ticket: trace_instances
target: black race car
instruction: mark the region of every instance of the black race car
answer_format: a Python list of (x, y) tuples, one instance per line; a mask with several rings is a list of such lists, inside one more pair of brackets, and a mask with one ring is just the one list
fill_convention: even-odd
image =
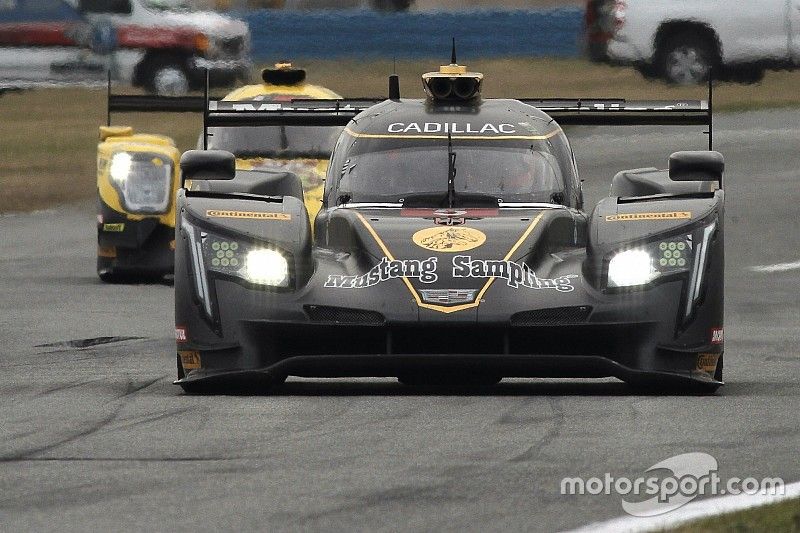
[(272, 125), (347, 125), (335, 146), (327, 174), (322, 209), (312, 224), (305, 213), (301, 183), (290, 173), (236, 175), (233, 154), (216, 150), (186, 152), (181, 159), (182, 178), (193, 180), (192, 190), (179, 189), (177, 203), (175, 284), (178, 381), (187, 392), (214, 390), (231, 382), (269, 386), (289, 376), (395, 376), (405, 383), (494, 383), (504, 377), (615, 377), (638, 386), (713, 393), (722, 383), (723, 325), (723, 157), (713, 150), (672, 154), (667, 172), (653, 169), (624, 171), (613, 177), (610, 197), (601, 200), (590, 215), (582, 211), (581, 185), (570, 146), (560, 124), (711, 124), (711, 110), (706, 102), (654, 102), (481, 99), (482, 76), (454, 63), (422, 76), (428, 99), (400, 99), (396, 77), (390, 81), (390, 98), (382, 102), (350, 101), (263, 103), (211, 102), (205, 124), (221, 128)]

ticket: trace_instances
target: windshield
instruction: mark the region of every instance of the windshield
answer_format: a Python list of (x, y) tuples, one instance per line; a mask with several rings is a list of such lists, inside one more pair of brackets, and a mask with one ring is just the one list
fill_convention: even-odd
[(209, 128), (208, 148), (230, 151), (239, 158), (265, 157), (270, 158), (302, 158), (327, 159), (342, 129), (340, 126), (325, 127), (293, 126), (261, 126), (257, 127), (229, 127)]
[[(563, 192), (564, 186), (557, 160), (548, 150), (546, 143), (538, 141), (510, 145), (507, 141), (459, 141), (453, 143), (452, 149), (456, 156), (454, 186), (456, 193), (491, 196), (506, 202), (550, 202), (554, 194)], [(355, 202), (397, 202), (409, 196), (430, 195), (446, 195), (448, 188), (448, 141), (405, 141), (388, 149), (366, 151), (355, 143), (341, 171), (338, 186), (338, 197), (344, 196)], [(362, 145), (370, 142), (360, 141)]]

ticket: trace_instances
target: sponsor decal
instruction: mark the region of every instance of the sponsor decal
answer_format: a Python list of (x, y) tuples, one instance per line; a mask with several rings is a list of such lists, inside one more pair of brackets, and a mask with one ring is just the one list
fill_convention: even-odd
[(720, 354), (712, 353), (699, 353), (697, 359), (696, 370), (705, 372), (711, 374), (715, 372)]
[(459, 304), (475, 301), (477, 289), (423, 289), (420, 291), (423, 302), (439, 304)]
[(179, 354), (181, 360), (181, 364), (184, 370), (197, 369), (201, 367), (201, 363), (200, 354), (198, 351), (178, 351), (178, 356)]
[(418, 133), (416, 134), (429, 133), (476, 134), (492, 134), (496, 135), (505, 134), (515, 134), (517, 131), (514, 124), (506, 123), (495, 124), (487, 123), (476, 125), (469, 123), (465, 124), (428, 122), (422, 123), (406, 123), (397, 122), (388, 125), (387, 129), (388, 133)]
[(486, 240), (486, 235), (482, 232), (473, 228), (463, 227), (434, 227), (432, 228), (426, 228), (415, 233), (412, 238), (413, 242), (424, 249), (437, 252), (461, 252), (470, 250), (481, 246)]
[(665, 220), (686, 219), (690, 219), (692, 216), (691, 212), (659, 212), (655, 213), (633, 213), (612, 215), (606, 216), (606, 221), (630, 221), (653, 220)]
[(370, 287), (382, 282), (399, 278), (413, 278), (418, 279), (423, 283), (433, 283), (438, 280), (437, 269), (437, 258), (433, 257), (423, 260), (410, 259), (402, 260), (396, 260), (383, 257), (380, 262), (365, 274), (353, 276), (345, 275), (329, 275), (324, 285), (328, 288), (336, 288), (357, 289)]
[[(528, 265), (506, 260), (495, 260), (473, 259), (469, 256), (458, 255), (452, 258), (452, 275), (456, 278), (491, 279), (497, 278), (505, 280), (508, 286), (516, 289), (520, 287), (532, 289), (553, 289), (559, 292), (570, 292), (574, 290), (573, 279), (578, 277), (575, 273), (555, 278), (540, 278)], [(405, 278), (419, 279), (423, 283), (429, 284), (438, 281), (438, 260), (435, 256), (424, 260), (396, 260), (384, 258), (368, 272), (361, 275), (329, 275), (324, 285), (327, 288), (341, 288), (352, 289), (367, 288), (392, 279)], [(431, 290), (421, 290), (423, 300), (432, 303), (455, 303), (474, 300), (476, 291), (472, 289), (453, 289)]]
[(239, 211), (225, 210), (207, 210), (205, 215), (209, 217), (220, 218), (255, 219), (264, 220), (270, 220), (291, 221), (291, 214), (285, 213), (279, 213), (269, 212), (267, 213), (259, 212)]
[(98, 257), (111, 258), (117, 258), (116, 248), (113, 246), (98, 246), (97, 253)]
[(187, 342), (187, 332), (185, 327), (181, 326), (176, 326), (175, 329), (175, 336), (176, 342), (181, 343)]
[(713, 328), (711, 332), (711, 344), (723, 344), (724, 340), (724, 329), (721, 327), (717, 328)]
[(570, 292), (574, 290), (571, 279), (579, 277), (575, 274), (566, 275), (551, 279), (538, 277), (534, 271), (525, 264), (521, 265), (515, 262), (506, 260), (491, 260), (473, 259), (469, 256), (454, 256), (453, 261), (453, 277), (460, 278), (497, 278), (506, 280), (507, 285), (515, 289), (521, 287), (532, 289), (554, 289), (560, 292)]
[(108, 232), (123, 232), (125, 227), (125, 223), (104, 223), (103, 226), (103, 231)]

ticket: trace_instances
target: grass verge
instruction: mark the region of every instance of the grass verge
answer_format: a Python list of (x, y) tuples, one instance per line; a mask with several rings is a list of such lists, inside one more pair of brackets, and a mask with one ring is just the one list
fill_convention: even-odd
[(686, 524), (675, 529), (669, 530), (669, 533), (735, 533), (756, 532), (795, 533), (800, 532), (800, 499), (792, 499), (775, 504), (741, 511), (733, 513), (717, 516)]
[[(25, 211), (91, 198), (95, 195), (97, 126), (105, 123), (105, 92), (100, 90), (51, 89), (5, 94), (0, 101), (0, 212)], [(703, 87), (674, 87), (645, 79), (632, 69), (593, 64), (582, 60), (544, 59), (494, 59), (467, 61), (469, 68), (486, 73), (484, 95), (491, 97), (617, 97), (632, 99), (705, 99)], [(327, 86), (345, 96), (380, 96), (386, 93), (386, 75), (395, 68), (391, 61), (375, 61), (367, 63), (356, 61), (311, 60), (303, 63), (309, 72), (309, 81)], [(761, 84), (756, 85), (722, 84), (714, 94), (718, 110), (745, 110), (773, 107), (800, 106), (800, 94), (795, 90), (800, 83), (800, 72), (769, 72)], [(192, 114), (127, 114), (114, 116), (114, 124), (132, 125), (139, 131), (172, 135), (182, 150), (193, 147), (201, 127), (201, 116)], [(406, 97), (421, 97), (423, 93), (419, 76), (423, 71), (435, 69), (439, 62), (434, 60), (421, 62), (401, 61), (395, 67), (401, 78), (402, 95)]]

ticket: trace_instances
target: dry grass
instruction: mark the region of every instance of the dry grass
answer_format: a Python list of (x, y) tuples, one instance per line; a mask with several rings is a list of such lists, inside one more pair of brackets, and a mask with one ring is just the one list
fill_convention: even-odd
[[(0, 212), (31, 210), (93, 197), (95, 193), (95, 166), (97, 127), (105, 122), (105, 92), (96, 90), (63, 89), (31, 91), (7, 94), (0, 99)], [(632, 99), (688, 98), (699, 99), (706, 97), (702, 87), (680, 88), (645, 80), (633, 70), (592, 64), (578, 60), (520, 59), (471, 61), (469, 68), (486, 73), (485, 94), (491, 97), (620, 97)], [(310, 81), (327, 86), (345, 96), (380, 96), (386, 94), (386, 75), (394, 69), (391, 61), (370, 62), (314, 60), (303, 63), (310, 72)], [(770, 72), (760, 85), (723, 84), (715, 92), (715, 101), (721, 110), (746, 109), (800, 105), (800, 72)], [(198, 114), (129, 114), (115, 116), (114, 124), (130, 124), (140, 131), (161, 133), (173, 136), (182, 150), (194, 146), (202, 122)], [(415, 62), (397, 62), (403, 96), (418, 97), (423, 94), (419, 77), (422, 71), (437, 68), (437, 61)]]
[[(2, 122), (0, 129), (0, 212), (31, 210), (93, 197), (96, 187), (96, 145), (98, 141), (98, 126), (105, 123), (105, 92), (96, 90), (68, 89), (50, 89), (6, 94), (0, 100), (0, 115)], [(138, 114), (115, 117), (114, 124), (129, 124), (141, 131), (164, 133), (174, 137), (182, 149), (187, 149), (195, 143), (203, 119), (187, 114)]]
[[(594, 64), (579, 59), (509, 59), (471, 60), (464, 58), (469, 68), (485, 74), (484, 95), (491, 97), (614, 97), (643, 100), (652, 99), (706, 99), (706, 87), (682, 87), (670, 86), (662, 82), (646, 80), (633, 69)], [(728, 83), (718, 85), (715, 91), (715, 103), (719, 110), (732, 110), (799, 105), (800, 72), (768, 72), (762, 83), (751, 85)], [(309, 70), (312, 82), (322, 83), (343, 95), (352, 96), (382, 95), (386, 93), (386, 77), (393, 69), (392, 61), (376, 61), (365, 64), (354, 61), (307, 61), (302, 64)], [(432, 60), (421, 62), (402, 61), (397, 63), (397, 71), (400, 76), (403, 97), (419, 97), (423, 94), (419, 75), (424, 71), (437, 69), (439, 63)]]

